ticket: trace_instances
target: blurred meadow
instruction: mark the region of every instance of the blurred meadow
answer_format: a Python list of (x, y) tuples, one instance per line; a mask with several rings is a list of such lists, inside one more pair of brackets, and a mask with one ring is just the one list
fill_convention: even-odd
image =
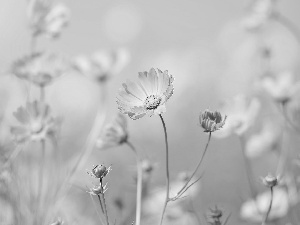
[[(189, 0), (115, 1), (93, 0), (80, 1), (62, 0), (1, 0), (0, 12), (0, 225), (37, 224), (41, 225), (100, 224), (99, 216), (104, 221), (97, 197), (88, 193), (94, 181), (86, 172), (101, 164), (112, 167), (104, 179), (107, 184), (105, 195), (109, 224), (126, 225), (147, 225), (158, 224), (165, 195), (166, 163), (164, 131), (159, 117), (155, 115), (133, 120), (124, 112), (128, 127), (128, 138), (137, 151), (140, 159), (146, 160), (152, 169), (144, 169), (143, 189), (141, 223), (136, 224), (136, 159), (129, 145), (120, 142), (104, 148), (102, 138), (106, 128), (119, 114), (117, 99), (125, 82), (138, 80), (138, 72), (150, 71), (150, 68), (165, 70), (174, 77), (174, 93), (166, 103), (166, 112), (162, 114), (168, 133), (171, 192), (182, 185), (182, 172), (192, 173), (200, 159), (210, 134), (211, 139), (203, 161), (193, 179), (202, 178), (188, 190), (185, 197), (169, 203), (163, 224), (182, 225), (206, 224), (211, 225), (236, 225), (261, 224), (269, 204), (269, 196), (262, 200), (262, 209), (257, 210), (253, 204), (244, 205), (251, 197), (270, 191), (260, 179), (270, 174), (280, 175), (279, 184), (274, 187), (273, 209), (269, 212), (266, 224), (283, 225), (300, 225), (299, 185), (300, 107), (299, 76), (300, 70), (300, 2), (296, 0)], [(58, 17), (54, 29), (60, 26), (60, 20), (66, 23), (55, 34), (41, 29), (39, 34), (33, 34), (34, 25), (30, 24), (36, 9), (30, 10), (31, 4), (50, 2), (64, 5), (62, 16)], [(204, 132), (199, 115), (206, 109), (220, 112), (223, 117), (227, 116), (224, 127), (212, 132)], [(36, 124), (29, 124), (30, 133), (18, 128), (22, 124), (28, 125), (24, 113), (28, 109), (41, 116), (41, 120), (48, 123), (41, 128)], [(208, 213), (214, 213), (215, 206), (222, 210), (220, 221)], [(32, 130), (46, 128), (45, 133), (34, 136)], [(50, 78), (46, 76), (32, 78), (33, 72), (39, 76), (50, 74)], [(38, 60), (45, 60), (45, 65)]]

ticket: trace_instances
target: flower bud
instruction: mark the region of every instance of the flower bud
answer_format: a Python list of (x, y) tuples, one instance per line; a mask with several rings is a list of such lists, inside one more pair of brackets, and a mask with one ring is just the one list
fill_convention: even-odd
[(199, 120), (200, 124), (204, 130), (204, 132), (213, 132), (222, 128), (225, 123), (227, 117), (226, 115), (223, 121), (221, 113), (217, 111), (213, 112), (209, 111), (211, 110), (206, 109), (204, 112), (200, 112)]
[(262, 178), (262, 181), (265, 186), (271, 188), (278, 185), (279, 179), (278, 175), (277, 177), (276, 177), (270, 174), (269, 173), (266, 177)]

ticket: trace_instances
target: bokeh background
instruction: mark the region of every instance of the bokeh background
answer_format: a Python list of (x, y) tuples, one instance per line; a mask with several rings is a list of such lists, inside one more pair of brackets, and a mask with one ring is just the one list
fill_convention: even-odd
[[(242, 28), (242, 20), (246, 15), (247, 7), (252, 0), (189, 0), (183, 1), (175, 0), (129, 1), (119, 0), (111, 1), (96, 0), (74, 1), (64, 1), (71, 11), (71, 22), (60, 38), (52, 42), (42, 38), (38, 43), (38, 48), (62, 53), (69, 57), (85, 54), (89, 55), (98, 50), (111, 50), (124, 47), (130, 54), (130, 63), (119, 73), (108, 81), (108, 122), (117, 114), (116, 93), (126, 79), (136, 80), (138, 72), (148, 70), (152, 67), (167, 70), (175, 77), (174, 86), (174, 94), (167, 104), (167, 111), (164, 115), (168, 130), (170, 149), (170, 163), (171, 177), (176, 178), (179, 172), (192, 170), (198, 161), (208, 137), (199, 126), (198, 116), (200, 111), (207, 108), (216, 109), (222, 101), (239, 93), (249, 93), (253, 91), (251, 83), (259, 73), (259, 45), (262, 38)], [(238, 139), (234, 136), (224, 139), (218, 139), (213, 136), (206, 157), (198, 175), (203, 174), (200, 193), (195, 200), (195, 208), (201, 216), (209, 206), (220, 205), (227, 213), (232, 212), (229, 224), (244, 224), (239, 219), (239, 207), (250, 195)], [(65, 152), (65, 157), (70, 158), (82, 149), (93, 122), (97, 103), (101, 98), (101, 91), (98, 86), (86, 78), (75, 73), (69, 73), (55, 81), (47, 90), (46, 99), (53, 108), (54, 112), (64, 118), (60, 150)], [(8, 119), (2, 127), (2, 139), (6, 139), (5, 132), (15, 122), (11, 114), (17, 107), (25, 102), (24, 88), (22, 82), (13, 76), (4, 73), (15, 59), (29, 52), (30, 34), (28, 30), (26, 11), (26, 1), (14, 0), (1, 0), (0, 15), (0, 67), (4, 74), (0, 78), (0, 110)], [(135, 157), (125, 145), (104, 151), (94, 151), (84, 167), (88, 168), (98, 163), (112, 164), (113, 169), (109, 177), (108, 201), (112, 203), (117, 198), (121, 198), (128, 204), (134, 203), (135, 193), (134, 176)], [(130, 138), (144, 157), (156, 163), (156, 168), (153, 174), (152, 185), (164, 185), (164, 139), (162, 126), (158, 116), (135, 121), (128, 119)], [(291, 67), (299, 71), (300, 48), (296, 40), (286, 28), (274, 22), (265, 32), (264, 41), (272, 46), (275, 56), (272, 60), (275, 70), (283, 70)], [(278, 1), (277, 6), (281, 13), (300, 26), (299, 1), (295, 0)], [(273, 170), (271, 157), (256, 161), (254, 171), (258, 178)], [(90, 179), (83, 169), (76, 176), (76, 186), (84, 188), (89, 185)], [(81, 190), (74, 188), (74, 193), (82, 200)], [(111, 206), (112, 215), (118, 215)]]

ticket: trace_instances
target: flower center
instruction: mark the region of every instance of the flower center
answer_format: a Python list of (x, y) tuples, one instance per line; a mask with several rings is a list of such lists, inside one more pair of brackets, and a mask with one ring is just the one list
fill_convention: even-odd
[(156, 109), (159, 105), (161, 101), (161, 98), (157, 96), (153, 95), (151, 95), (147, 97), (144, 103), (144, 106), (145, 104), (147, 110), (149, 110)]

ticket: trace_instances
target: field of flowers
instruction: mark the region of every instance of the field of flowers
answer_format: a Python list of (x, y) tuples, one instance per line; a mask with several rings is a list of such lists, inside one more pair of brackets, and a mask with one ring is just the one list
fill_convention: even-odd
[(224, 1), (208, 0), (99, 1), (41, 0), (2, 0), (0, 11), (0, 225), (231, 225), (300, 225), (300, 22), (299, 0), (228, 0)]

